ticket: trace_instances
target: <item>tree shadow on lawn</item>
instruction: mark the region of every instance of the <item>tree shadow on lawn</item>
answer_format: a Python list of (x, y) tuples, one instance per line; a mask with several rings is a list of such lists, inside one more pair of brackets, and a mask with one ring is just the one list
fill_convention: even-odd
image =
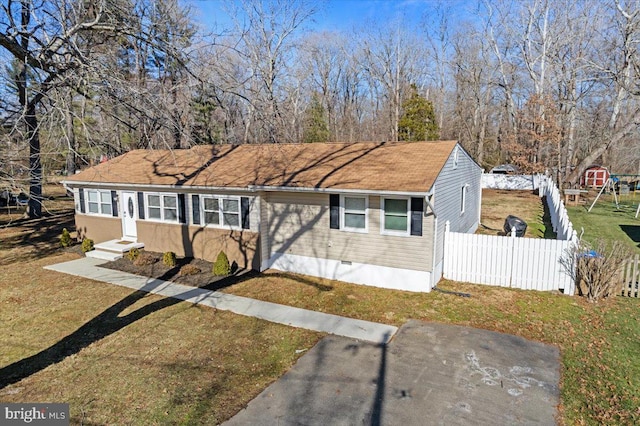
[(333, 286), (321, 283), (312, 278), (308, 278), (303, 275), (293, 273), (273, 272), (269, 272), (263, 275), (266, 276), (275, 277), (279, 278), (292, 280), (301, 284), (307, 285), (315, 288), (320, 291), (329, 291), (333, 290)]
[(12, 263), (17, 261), (36, 260), (46, 257), (59, 250), (60, 250), (60, 242), (59, 238), (64, 227), (70, 230), (74, 227), (74, 212), (70, 211), (61, 215), (57, 215), (53, 217), (45, 217), (40, 219), (23, 221), (17, 221), (9, 225), (1, 226), (0, 231), (7, 232), (13, 234), (7, 237), (0, 237), (0, 250), (11, 250), (17, 247), (22, 248), (16, 253), (11, 253), (5, 256), (0, 255), (0, 262), (7, 263)]
[[(76, 330), (53, 345), (31, 356), (15, 362), (0, 369), (0, 389), (17, 382), (61, 361), (65, 358), (79, 352), (93, 343), (98, 341), (153, 313), (182, 302), (180, 299), (168, 297), (145, 305), (126, 315), (120, 316), (123, 311), (148, 295), (151, 290), (163, 283), (159, 279), (153, 279), (143, 289), (132, 293), (106, 309)], [(186, 298), (200, 294), (198, 289), (183, 292), (179, 297)]]
[[(106, 309), (83, 325), (74, 332), (47, 348), (36, 354), (15, 362), (0, 369), (0, 389), (20, 381), (50, 366), (60, 362), (70, 355), (76, 354), (93, 343), (98, 341), (153, 313), (182, 302), (186, 298), (201, 295), (201, 289), (216, 291), (251, 279), (266, 276), (258, 271), (237, 269), (233, 275), (218, 278), (207, 284), (187, 291), (175, 297), (167, 297), (143, 306), (128, 314), (121, 316), (120, 314), (146, 296), (154, 289), (177, 275), (181, 267), (189, 261), (182, 259), (176, 266), (168, 270), (161, 276), (155, 277), (140, 290), (132, 293)], [(333, 287), (319, 283), (301, 276), (278, 273), (268, 274), (277, 277), (291, 279), (306, 285), (310, 285), (322, 291), (330, 291)]]
[(290, 280), (313, 287), (320, 291), (329, 291), (334, 290), (332, 286), (320, 283), (300, 275), (277, 272), (270, 272), (264, 273), (254, 270), (239, 269), (232, 274), (224, 277), (217, 277), (209, 283), (204, 285), (199, 286), (199, 288), (214, 291), (218, 291), (246, 281), (263, 277), (272, 277)]

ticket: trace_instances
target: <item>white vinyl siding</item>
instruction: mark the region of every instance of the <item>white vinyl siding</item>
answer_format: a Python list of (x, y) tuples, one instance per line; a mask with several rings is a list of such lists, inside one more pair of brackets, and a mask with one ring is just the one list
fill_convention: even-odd
[(341, 214), (341, 229), (348, 231), (363, 232), (367, 232), (368, 213), (368, 197), (364, 196), (347, 196), (345, 195), (340, 197), (341, 204), (340, 208)]
[(204, 225), (210, 225), (220, 227), (239, 229), (241, 225), (240, 215), (241, 209), (240, 197), (218, 196), (214, 196), (200, 195), (200, 203), (202, 211), (201, 217)]
[[(437, 232), (435, 253), (436, 265), (442, 261), (444, 250), (444, 231), (445, 223), (449, 220), (451, 232), (475, 232), (479, 223), (479, 213), (481, 194), (481, 169), (463, 149), (456, 147), (450, 156), (434, 184), (434, 194), (432, 200), (438, 220), (437, 225)], [(465, 210), (463, 215), (461, 212), (462, 198), (462, 186), (467, 188), (464, 194), (464, 200)]]
[(146, 201), (147, 219), (173, 223), (178, 222), (178, 207), (177, 194), (146, 193)]
[(410, 228), (410, 224), (409, 220), (410, 216), (410, 200), (407, 198), (382, 198), (381, 207), (382, 205), (381, 213), (382, 233), (392, 235), (409, 235)]
[(90, 214), (105, 215), (112, 216), (112, 208), (111, 191), (105, 190), (101, 190), (90, 189), (86, 190), (87, 206), (86, 212)]

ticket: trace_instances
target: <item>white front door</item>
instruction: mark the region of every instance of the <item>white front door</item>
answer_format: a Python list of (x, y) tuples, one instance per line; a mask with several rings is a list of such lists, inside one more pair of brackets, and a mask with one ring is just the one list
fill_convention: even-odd
[(137, 240), (137, 234), (136, 221), (137, 215), (136, 192), (127, 192), (123, 191), (121, 195), (121, 206), (123, 226), (123, 239), (135, 241)]

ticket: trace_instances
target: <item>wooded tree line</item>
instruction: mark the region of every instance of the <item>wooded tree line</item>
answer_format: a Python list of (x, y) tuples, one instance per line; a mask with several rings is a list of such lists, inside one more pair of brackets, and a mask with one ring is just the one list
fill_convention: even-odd
[[(600, 162), (618, 172), (640, 173), (639, 133), (640, 115), (640, 2), (636, 0), (479, 0), (465, 21), (445, 2), (427, 5), (418, 25), (407, 25), (403, 18), (366, 24), (348, 31), (320, 32), (312, 30), (313, 19), (321, 19), (322, 3), (306, 0), (242, 0), (225, 3), (229, 18), (207, 17), (206, 27), (193, 20), (194, 12), (177, 0), (3, 0), (0, 15), (0, 55), (6, 62), (0, 77), (0, 180), (29, 187), (36, 201), (43, 173), (63, 169), (69, 174), (104, 155), (110, 157), (135, 148), (184, 148), (196, 144), (457, 139), (485, 169), (504, 162), (515, 163), (525, 171), (550, 171), (562, 183), (574, 184), (585, 166)], [(37, 201), (29, 209), (39, 216)], [(226, 23), (213, 28), (214, 21)]]

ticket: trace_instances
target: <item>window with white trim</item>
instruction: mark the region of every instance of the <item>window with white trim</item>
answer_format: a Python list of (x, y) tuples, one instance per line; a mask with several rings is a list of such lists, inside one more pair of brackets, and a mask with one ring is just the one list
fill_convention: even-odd
[(235, 228), (239, 228), (241, 225), (240, 218), (241, 208), (240, 197), (210, 196), (201, 195), (201, 201), (202, 215), (205, 225), (210, 225), (223, 226)]
[(218, 198), (212, 197), (203, 197), (202, 204), (203, 216), (204, 224), (214, 224), (218, 225), (220, 222), (220, 207)]
[(112, 207), (111, 190), (86, 189), (87, 201), (87, 213), (92, 214), (96, 214), (107, 215), (112, 216)]
[(461, 188), (461, 197), (460, 212), (461, 216), (465, 212), (466, 198), (467, 189), (468, 185), (463, 185)]
[(146, 207), (148, 219), (170, 222), (178, 222), (178, 203), (176, 194), (146, 193), (147, 204)]
[(410, 226), (409, 222), (410, 218), (410, 200), (407, 198), (381, 198), (381, 232), (385, 234), (400, 235), (409, 235), (410, 230)]
[(368, 204), (368, 197), (364, 196), (359, 196), (343, 195), (341, 198), (341, 229), (358, 232), (367, 232)]

